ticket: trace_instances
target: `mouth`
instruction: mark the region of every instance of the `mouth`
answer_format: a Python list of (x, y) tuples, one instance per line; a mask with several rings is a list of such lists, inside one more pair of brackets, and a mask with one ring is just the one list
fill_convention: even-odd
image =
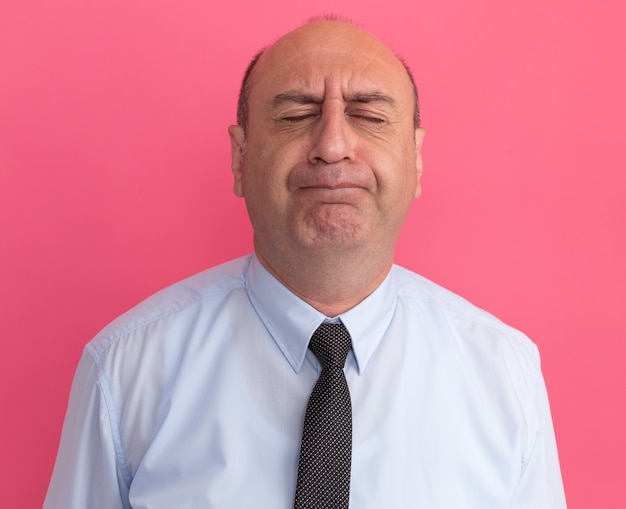
[(365, 168), (359, 168), (355, 166), (341, 166), (327, 165), (313, 170), (309, 166), (297, 168), (290, 176), (289, 188), (293, 191), (315, 191), (331, 193), (341, 193), (353, 191), (373, 190), (376, 187), (373, 173)]
[(355, 183), (346, 182), (344, 183), (328, 183), (310, 184), (302, 187), (301, 189), (325, 189), (330, 191), (346, 189), (359, 189), (363, 187)]
[(300, 189), (298, 194), (310, 201), (318, 204), (353, 205), (362, 198), (363, 187), (351, 185), (333, 185), (331, 186), (308, 186)]

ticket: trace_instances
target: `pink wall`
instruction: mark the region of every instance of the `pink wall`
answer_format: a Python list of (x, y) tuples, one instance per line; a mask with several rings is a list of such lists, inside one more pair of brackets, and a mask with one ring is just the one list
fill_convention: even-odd
[(311, 15), (332, 11), (354, 17), (406, 57), (420, 86), (426, 135), (424, 193), (412, 212), (396, 255), (399, 262), (458, 292), (528, 333), (539, 344), (551, 399), (568, 501), (572, 509), (624, 507), (626, 384), (624, 328), (626, 273), (626, 74), (624, 8), (620, 0), (430, 1), (321, 0), (313, 8), (291, 0), (259, 2), (137, 1), (24, 0), (1, 2), (0, 15), (0, 304), (3, 328), (0, 340), (0, 478), (3, 508), (40, 508), (52, 467), (73, 372), (84, 343), (112, 318), (157, 289), (211, 265), (249, 251), (252, 245), (243, 203), (231, 195), (226, 126), (233, 122), (237, 87), (246, 62), (259, 47)]

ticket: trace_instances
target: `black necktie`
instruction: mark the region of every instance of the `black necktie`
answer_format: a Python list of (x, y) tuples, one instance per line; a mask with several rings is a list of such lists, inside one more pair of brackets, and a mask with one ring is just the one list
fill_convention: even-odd
[(350, 334), (342, 323), (329, 323), (320, 325), (311, 338), (309, 348), (322, 364), (322, 372), (311, 394), (306, 412), (303, 431), (294, 509), (347, 509), (349, 504), (352, 434), (352, 416), (350, 395), (343, 369), (351, 344)]

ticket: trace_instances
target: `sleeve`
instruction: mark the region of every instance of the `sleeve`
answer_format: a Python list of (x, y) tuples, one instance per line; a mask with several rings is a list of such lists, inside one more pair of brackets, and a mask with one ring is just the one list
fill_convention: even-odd
[(118, 466), (118, 456), (121, 450), (116, 444), (115, 435), (111, 422), (111, 410), (107, 405), (97, 367), (87, 349), (83, 354), (74, 377), (57, 456), (51, 480), (44, 503), (43, 509), (129, 509), (128, 498), (128, 488)]
[(512, 509), (566, 509), (566, 503), (561, 476), (557, 449), (545, 383), (539, 369), (538, 369), (532, 412), (535, 419), (530, 444), (530, 450), (522, 470), (520, 480), (515, 493)]

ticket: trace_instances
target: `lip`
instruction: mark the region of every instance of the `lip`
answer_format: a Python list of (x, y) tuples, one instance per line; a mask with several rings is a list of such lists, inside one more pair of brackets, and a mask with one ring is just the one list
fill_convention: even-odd
[(358, 190), (370, 190), (376, 187), (376, 183), (371, 171), (361, 168), (346, 166), (330, 166), (318, 167), (314, 169), (308, 167), (298, 167), (290, 176), (290, 187), (293, 191), (316, 190), (332, 192), (336, 192), (353, 189)]
[(300, 188), (297, 193), (300, 197), (312, 203), (331, 205), (354, 205), (362, 199), (363, 188), (359, 186), (347, 185), (329, 187), (325, 186), (312, 186)]
[(299, 189), (323, 189), (331, 191), (337, 190), (348, 189), (362, 189), (363, 186), (355, 183), (349, 182), (344, 183), (339, 183), (317, 184), (304, 186)]

